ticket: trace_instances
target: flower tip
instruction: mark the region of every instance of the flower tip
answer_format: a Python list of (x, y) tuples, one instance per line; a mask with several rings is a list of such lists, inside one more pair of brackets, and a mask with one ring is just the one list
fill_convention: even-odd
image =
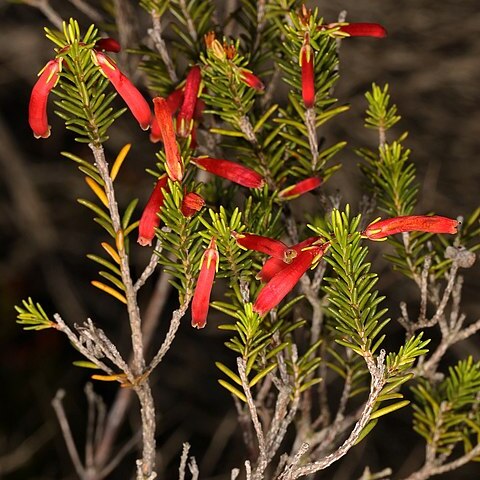
[(152, 243), (151, 239), (145, 238), (147, 237), (139, 236), (137, 242), (139, 245), (144, 246), (151, 246), (152, 244)]
[(193, 328), (202, 329), (206, 326), (206, 320), (200, 320), (192, 318), (191, 325)]
[(51, 136), (51, 129), (49, 125), (45, 133), (40, 133), (33, 131), (34, 138), (37, 139), (41, 139), (41, 138), (45, 139)]

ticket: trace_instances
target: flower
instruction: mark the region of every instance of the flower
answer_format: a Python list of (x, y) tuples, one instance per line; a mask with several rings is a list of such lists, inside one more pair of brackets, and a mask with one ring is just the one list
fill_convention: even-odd
[(166, 170), (170, 178), (174, 181), (181, 181), (183, 177), (183, 165), (176, 139), (171, 112), (167, 101), (161, 97), (157, 97), (153, 99), (154, 105), (155, 116), (159, 126), (164, 143), (166, 159)]
[[(182, 103), (184, 95), (183, 89), (177, 89), (172, 92), (167, 96), (166, 101), (169, 108), (172, 116), (174, 115)], [(151, 127), (150, 140), (153, 144), (163, 140), (160, 126), (154, 114), (152, 121)]]
[(267, 282), (275, 275), (284, 268), (285, 268), (286, 264), (290, 264), (304, 249), (316, 244), (324, 241), (322, 237), (316, 237), (310, 237), (303, 241), (291, 247), (286, 246), (282, 257), (273, 257), (268, 259), (264, 264), (261, 270), (255, 277), (263, 282)]
[(198, 194), (194, 192), (188, 192), (183, 198), (181, 207), (181, 211), (184, 216), (188, 218), (192, 216), (197, 212), (201, 210), (205, 204), (205, 200)]
[(152, 240), (155, 235), (155, 229), (160, 225), (160, 220), (159, 213), (164, 201), (164, 191), (168, 192), (168, 178), (166, 174), (163, 174), (158, 180), (151, 194), (143, 212), (139, 224), (139, 233), (137, 242), (143, 246), (151, 245)]
[(39, 74), (39, 77), (32, 90), (29, 105), (29, 124), (34, 134), (35, 138), (48, 138), (50, 134), (50, 126), (48, 125), (47, 108), (47, 102), (50, 92), (59, 80), (59, 73), (61, 70), (61, 59), (55, 59), (48, 62)]
[(383, 38), (387, 36), (387, 32), (385, 28), (381, 25), (376, 23), (365, 23), (360, 22), (356, 23), (344, 24), (333, 23), (326, 25), (319, 26), (322, 29), (329, 29), (338, 27), (338, 31), (347, 36), (358, 37), (358, 36), (369, 37)]
[(327, 241), (324, 245), (308, 247), (304, 249), (295, 257), (291, 263), (286, 265), (270, 279), (268, 283), (261, 290), (253, 306), (253, 310), (262, 315), (266, 314), (270, 310), (278, 305), (283, 298), (294, 288), (296, 284), (307, 270), (322, 257), (329, 245)]
[(319, 177), (310, 177), (299, 182), (286, 188), (279, 192), (279, 197), (285, 200), (293, 199), (318, 187), (322, 184), (322, 179)]
[(309, 35), (305, 34), (304, 43), (300, 51), (300, 56), (299, 61), (301, 69), (302, 97), (306, 108), (313, 108), (315, 101), (315, 86), (314, 63), (314, 52), (310, 45)]
[(245, 84), (254, 89), (260, 91), (264, 90), (265, 86), (261, 80), (255, 75), (250, 71), (244, 68), (240, 69), (240, 78)]
[(197, 100), (200, 92), (201, 76), (201, 69), (197, 66), (193, 66), (190, 70), (187, 76), (184, 91), (184, 97), (183, 102), (177, 117), (177, 131), (180, 136), (187, 137), (190, 133), (192, 129), (193, 119)]
[(250, 188), (261, 188), (264, 184), (264, 178), (257, 172), (249, 168), (234, 162), (228, 160), (211, 158), (212, 157), (199, 157), (197, 158), (192, 158), (191, 161), (196, 166), (213, 174), (227, 179), (240, 185)]
[(208, 312), (211, 292), (216, 272), (218, 269), (219, 258), (215, 238), (212, 238), (207, 249), (206, 249), (202, 258), (200, 272), (195, 289), (192, 302), (192, 319), (191, 323), (194, 328), (205, 328)]
[(371, 240), (384, 240), (388, 236), (403, 232), (415, 231), (435, 233), (444, 233), (453, 234), (457, 233), (457, 228), (459, 221), (441, 216), (430, 216), (422, 215), (414, 216), (402, 216), (390, 218), (383, 220), (378, 219), (369, 224), (361, 235)]
[(288, 248), (284, 243), (279, 240), (259, 235), (247, 233), (238, 233), (232, 230), (232, 234), (236, 240), (238, 245), (245, 249), (259, 251), (275, 258), (283, 260), (285, 252)]
[(114, 39), (110, 37), (105, 37), (107, 38), (100, 38), (95, 44), (95, 49), (117, 53), (121, 51), (121, 47), (117, 40)]
[(92, 50), (94, 62), (98, 65), (101, 71), (110, 81), (118, 93), (125, 102), (133, 115), (138, 122), (143, 130), (147, 130), (151, 122), (151, 111), (147, 102), (141, 93), (133, 84), (120, 70), (112, 59), (101, 52)]

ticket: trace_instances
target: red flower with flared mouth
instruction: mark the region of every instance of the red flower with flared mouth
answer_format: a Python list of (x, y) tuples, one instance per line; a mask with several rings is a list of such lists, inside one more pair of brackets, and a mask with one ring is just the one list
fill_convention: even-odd
[(228, 160), (211, 158), (212, 157), (199, 157), (197, 158), (192, 158), (191, 161), (196, 166), (213, 174), (227, 179), (240, 185), (250, 188), (262, 188), (265, 182), (263, 177), (255, 171), (249, 168), (234, 162)]
[(307, 270), (321, 258), (330, 244), (327, 242), (322, 245), (308, 247), (300, 251), (290, 264), (285, 265), (280, 271), (276, 273), (262, 289), (259, 294), (253, 306), (253, 310), (261, 315), (265, 314), (273, 308), (277, 306), (294, 287)]
[(201, 329), (205, 327), (208, 314), (211, 292), (213, 285), (215, 274), (218, 269), (219, 258), (215, 238), (212, 238), (209, 245), (204, 254), (201, 263), (200, 273), (197, 282), (192, 302), (192, 319), (191, 323), (193, 327)]
[(114, 61), (104, 53), (92, 50), (94, 62), (98, 65), (101, 71), (110, 81), (118, 93), (125, 102), (142, 129), (147, 130), (150, 126), (152, 117), (150, 108), (147, 102), (141, 93), (133, 84), (120, 70)]
[(187, 137), (191, 132), (193, 125), (193, 120), (198, 97), (200, 93), (201, 77), (201, 69), (197, 66), (193, 66), (190, 70), (187, 76), (184, 91), (184, 97), (183, 102), (177, 117), (177, 131), (180, 136)]
[(181, 181), (183, 177), (183, 165), (176, 139), (173, 123), (171, 111), (167, 101), (161, 97), (157, 97), (153, 99), (154, 105), (155, 116), (159, 126), (164, 143), (166, 159), (166, 170), (170, 178), (174, 181)]
[(61, 68), (61, 59), (55, 59), (48, 62), (39, 75), (39, 77), (32, 90), (29, 105), (29, 124), (34, 134), (35, 138), (48, 138), (50, 135), (50, 126), (48, 125), (47, 108), (48, 97), (51, 91), (55, 86), (58, 81)]
[(459, 223), (457, 220), (441, 216), (432, 216), (421, 215), (417, 216), (403, 216), (395, 217), (383, 220), (378, 219), (371, 223), (362, 233), (363, 236), (371, 240), (384, 240), (388, 236), (403, 232), (417, 231), (422, 232), (438, 233), (453, 234), (457, 233), (457, 227)]
[(310, 237), (297, 244), (290, 247), (286, 246), (281, 258), (272, 257), (267, 260), (260, 271), (255, 277), (265, 283), (269, 281), (288, 264), (289, 264), (305, 249), (315, 244), (322, 244), (324, 241), (323, 237)]
[(322, 184), (322, 179), (319, 177), (312, 177), (303, 180), (295, 184), (284, 189), (279, 193), (279, 197), (285, 200), (288, 200), (296, 198), (303, 194), (313, 190), (318, 187)]
[(155, 230), (160, 224), (160, 220), (159, 213), (164, 201), (164, 190), (168, 192), (168, 179), (167, 175), (162, 175), (158, 180), (142, 214), (139, 224), (139, 228), (138, 243), (143, 246), (151, 245), (153, 239), (155, 235)]
[(315, 101), (315, 84), (314, 61), (314, 52), (311, 46), (308, 34), (306, 34), (303, 45), (300, 52), (300, 57), (299, 61), (301, 69), (302, 85), (302, 97), (306, 108), (313, 108)]

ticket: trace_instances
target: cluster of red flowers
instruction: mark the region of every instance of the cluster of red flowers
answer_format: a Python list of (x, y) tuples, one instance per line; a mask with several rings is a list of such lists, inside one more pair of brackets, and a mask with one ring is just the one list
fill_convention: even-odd
[[(163, 141), (166, 160), (165, 167), (167, 173), (159, 177), (143, 212), (139, 224), (138, 243), (143, 246), (150, 245), (160, 222), (159, 214), (164, 202), (165, 194), (169, 192), (169, 179), (173, 182), (181, 182), (184, 174), (184, 168), (176, 137), (191, 137), (191, 146), (195, 144), (195, 122), (201, 115), (204, 105), (199, 96), (201, 92), (201, 68), (194, 65), (188, 72), (184, 87), (173, 91), (167, 98), (157, 97), (153, 99), (155, 113), (152, 118), (150, 106), (143, 96), (104, 51), (119, 52), (120, 46), (114, 39), (106, 38), (98, 41), (92, 52), (93, 60), (100, 70), (110, 81), (125, 102), (143, 130), (151, 129), (150, 139), (154, 142)], [(265, 284), (256, 299), (253, 308), (258, 314), (263, 315), (277, 306), (294, 287), (308, 269), (317, 265), (332, 243), (321, 237), (312, 237), (290, 247), (278, 240), (254, 234), (231, 232), (238, 244), (245, 249), (256, 250), (269, 256), (257, 277)], [(371, 240), (383, 240), (396, 233), (414, 231), (456, 234), (458, 224), (456, 220), (438, 216), (404, 216), (371, 222), (361, 235)], [(62, 64), (61, 57), (47, 63), (32, 91), (29, 108), (29, 123), (36, 138), (47, 138), (50, 133), (46, 107), (49, 94), (59, 80)], [(203, 328), (206, 324), (211, 292), (219, 261), (216, 239), (212, 238), (202, 257), (199, 275), (192, 302), (192, 327)], [(248, 188), (262, 188), (266, 180), (258, 172), (232, 161), (207, 157), (192, 158), (191, 162), (199, 168)], [(315, 106), (315, 86), (314, 51), (310, 44), (310, 36), (306, 31), (300, 53), (303, 101), (307, 110)], [(329, 24), (318, 27), (340, 37), (351, 36), (385, 37), (386, 33), (381, 25), (365, 23), (349, 24)], [(320, 186), (322, 181), (321, 177), (310, 177), (279, 191), (279, 198), (283, 200), (293, 199)], [(232, 45), (221, 44), (211, 32), (205, 39), (208, 48), (222, 61), (230, 61), (237, 53)], [(191, 217), (205, 205), (203, 198), (195, 192), (185, 192), (180, 210), (186, 218)], [(261, 91), (265, 85), (250, 71), (241, 67), (238, 71), (239, 77), (247, 86)], [(304, 23), (308, 24), (309, 10), (303, 9)]]

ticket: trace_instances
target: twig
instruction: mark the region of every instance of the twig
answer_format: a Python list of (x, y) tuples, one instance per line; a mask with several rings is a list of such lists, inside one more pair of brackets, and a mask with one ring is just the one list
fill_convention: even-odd
[(134, 383), (135, 379), (133, 374), (125, 361), (124, 361), (115, 345), (111, 342), (102, 330), (94, 326), (92, 321), (89, 318), (83, 326), (77, 326), (77, 329), (80, 335), (80, 341), (84, 340), (85, 344), (93, 349), (96, 349), (115, 365), (123, 372), (125, 373), (130, 382)]
[(198, 39), (198, 35), (194, 24), (187, 7), (185, 0), (177, 0), (185, 19), (187, 23), (187, 28), (191, 38), (195, 41), (199, 40)]
[(185, 480), (185, 473), (188, 457), (188, 453), (190, 448), (190, 444), (186, 441), (183, 445), (183, 448), (180, 461), (179, 470), (179, 480)]
[(199, 470), (194, 456), (190, 458), (189, 466), (190, 474), (191, 472), (192, 476), (191, 480), (198, 480), (199, 474)]
[(49, 0), (24, 0), (23, 3), (31, 6), (36, 8), (42, 12), (45, 16), (57, 29), (62, 30), (63, 24), (63, 20), (57, 12), (50, 5)]
[(262, 427), (259, 420), (257, 410), (254, 403), (250, 388), (248, 384), (248, 380), (246, 372), (246, 363), (244, 359), (238, 356), (237, 361), (237, 366), (243, 389), (247, 400), (247, 404), (249, 409), (251, 418), (256, 434), (258, 442), (259, 454), (257, 462), (256, 475), (252, 478), (263, 478), (263, 473), (268, 463), (265, 438)]
[(97, 478), (100, 479), (106, 478), (120, 463), (123, 459), (139, 442), (140, 436), (140, 432), (135, 432), (131, 438), (121, 447), (117, 453), (113, 458), (99, 473)]
[[(144, 375), (145, 365), (144, 351), (140, 313), (130, 271), (128, 254), (121, 245), (118, 250), (122, 280), (125, 287), (125, 294), (130, 325), (133, 356), (132, 367), (132, 373), (142, 379), (141, 383), (136, 385), (134, 389), (139, 399), (141, 407), (142, 431), (142, 459), (137, 461), (137, 478), (148, 480), (155, 478), (154, 468), (155, 462), (155, 431), (156, 427), (154, 401), (148, 381), (148, 376)], [(108, 168), (102, 144), (89, 143), (89, 145), (94, 155), (96, 165), (103, 181), (113, 228), (117, 238), (123, 234), (118, 207), (115, 196), (113, 184)]]
[(57, 392), (52, 402), (53, 407), (60, 425), (67, 449), (77, 474), (81, 479), (85, 478), (86, 471), (81, 461), (70, 427), (62, 402), (65, 395), (65, 391), (61, 389), (57, 391)]
[(158, 257), (162, 250), (162, 245), (161, 240), (157, 239), (155, 246), (149, 261), (147, 265), (142, 273), (134, 285), (134, 291), (136, 292), (145, 284), (148, 279), (154, 272), (158, 264)]
[(56, 323), (56, 328), (60, 331), (66, 334), (71, 343), (75, 346), (75, 348), (93, 363), (97, 365), (100, 368), (106, 373), (110, 375), (114, 373), (112, 369), (107, 366), (107, 365), (97, 358), (96, 352), (84, 345), (80, 339), (75, 334), (65, 323), (62, 318), (59, 314), (54, 314), (54, 318)]
[(152, 39), (157, 50), (160, 55), (165, 66), (168, 74), (172, 82), (174, 83), (178, 82), (178, 78), (172, 61), (166, 45), (163, 39), (162, 34), (161, 18), (155, 10), (151, 10), (151, 15), (153, 27), (152, 29), (148, 29), (148, 34)]
[[(133, 363), (133, 372), (137, 375), (141, 374), (145, 366), (140, 314), (137, 302), (136, 293), (133, 286), (128, 261), (128, 256), (125, 249), (121, 248), (118, 253), (120, 258), (120, 268), (122, 276), (122, 281), (125, 287), (125, 294), (127, 301), (127, 306), (129, 317), (132, 337)], [(114, 230), (117, 235), (122, 232), (120, 217), (118, 207), (115, 196), (112, 180), (109, 173), (108, 166), (105, 157), (103, 146), (90, 143), (89, 145), (94, 155), (96, 165), (104, 183), (105, 191), (108, 201), (108, 206)]]
[(383, 387), (385, 383), (384, 372), (384, 366), (385, 350), (377, 358), (377, 363), (370, 357), (365, 358), (368, 367), (372, 377), (371, 382), (370, 394), (364, 407), (360, 418), (355, 425), (350, 435), (337, 450), (319, 461), (312, 462), (305, 465), (294, 470), (290, 477), (294, 479), (317, 472), (326, 468), (344, 456), (354, 445), (358, 439), (362, 431), (368, 423), (373, 409)]
[(146, 375), (150, 374), (162, 360), (165, 355), (169, 349), (175, 337), (177, 331), (179, 327), (181, 320), (185, 314), (189, 306), (190, 300), (190, 296), (185, 297), (184, 303), (181, 306), (181, 307), (173, 312), (171, 320), (169, 329), (166, 335), (165, 339), (157, 353), (152, 360), (150, 364), (146, 370)]
[(104, 20), (102, 14), (97, 10), (83, 0), (69, 0), (77, 9), (83, 13), (88, 17), (94, 22), (98, 24), (102, 23)]
[(286, 466), (279, 478), (279, 480), (291, 480), (293, 472), (295, 468), (299, 463), (301, 459), (307, 452), (309, 448), (309, 444), (304, 442), (298, 451), (292, 459)]
[(459, 468), (472, 460), (480, 454), (480, 443), (467, 453), (459, 458), (450, 462), (439, 465), (431, 464), (425, 464), (421, 469), (407, 477), (403, 480), (425, 480), (433, 476), (438, 475), (452, 471)]

